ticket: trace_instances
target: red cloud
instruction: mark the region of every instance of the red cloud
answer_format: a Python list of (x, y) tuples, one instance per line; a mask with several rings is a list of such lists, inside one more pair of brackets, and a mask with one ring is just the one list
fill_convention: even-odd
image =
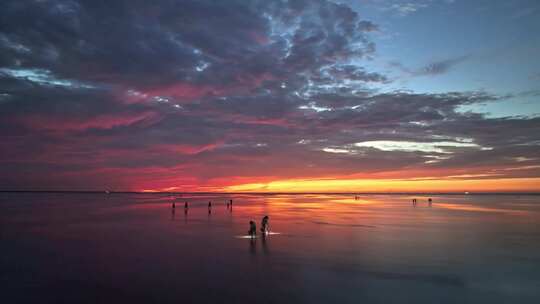
[(198, 85), (200, 86), (184, 83), (180, 83), (172, 85), (163, 87), (149, 90), (144, 92), (147, 96), (153, 97), (162, 96), (172, 97), (184, 100), (191, 100), (203, 97), (210, 96), (220, 96), (224, 95), (228, 93), (228, 89), (206, 85)]
[(133, 125), (133, 124), (147, 122), (154, 122), (160, 118), (157, 112), (150, 111), (139, 113), (104, 114), (87, 118), (67, 118), (64, 116), (59, 117), (53, 116), (31, 115), (22, 117), (17, 120), (24, 125), (34, 129), (41, 129), (57, 131), (81, 131), (89, 129), (111, 129), (117, 127)]
[(128, 90), (122, 93), (121, 100), (127, 103), (139, 103), (149, 101), (157, 97), (166, 98), (174, 98), (175, 102), (182, 102), (191, 101), (206, 97), (210, 97), (231, 96), (237, 94), (244, 94), (255, 88), (259, 87), (266, 81), (275, 79), (275, 77), (269, 73), (263, 73), (256, 75), (238, 75), (235, 77), (236, 83), (228, 86), (221, 85), (198, 85), (190, 83), (179, 83), (139, 90)]
[(168, 152), (186, 154), (197, 154), (206, 151), (212, 150), (222, 145), (224, 143), (222, 142), (216, 142), (218, 143), (213, 143), (205, 145), (197, 145), (181, 144), (161, 145), (156, 149), (163, 150), (164, 150)]

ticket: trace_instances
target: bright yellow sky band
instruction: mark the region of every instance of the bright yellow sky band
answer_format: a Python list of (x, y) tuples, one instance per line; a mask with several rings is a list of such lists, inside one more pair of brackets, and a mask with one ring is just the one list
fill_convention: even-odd
[(416, 180), (392, 179), (319, 179), (307, 180), (303, 179), (279, 180), (266, 183), (256, 183), (227, 186), (223, 189), (228, 192), (463, 192), (467, 191), (472, 192), (536, 192), (540, 191), (540, 178), (501, 178), (499, 179), (468, 179), (464, 180), (450, 179)]

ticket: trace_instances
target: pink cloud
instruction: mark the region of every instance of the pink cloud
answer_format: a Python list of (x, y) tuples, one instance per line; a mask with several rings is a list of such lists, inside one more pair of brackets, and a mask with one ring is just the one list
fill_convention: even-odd
[(34, 129), (41, 129), (57, 131), (83, 131), (89, 129), (111, 129), (117, 127), (127, 126), (144, 122), (148, 123), (157, 121), (159, 117), (158, 113), (150, 111), (139, 113), (104, 114), (87, 118), (70, 118), (53, 116), (33, 115), (25, 116), (17, 120), (24, 125)]
[(178, 83), (138, 90), (134, 89), (123, 90), (117, 98), (128, 104), (147, 102), (158, 98), (173, 98), (175, 102), (187, 102), (206, 97), (212, 97), (231, 96), (237, 94), (244, 94), (262, 85), (266, 81), (273, 80), (276, 78), (268, 72), (256, 75), (238, 75), (235, 77), (236, 83), (228, 86), (222, 85), (199, 85), (188, 83)]

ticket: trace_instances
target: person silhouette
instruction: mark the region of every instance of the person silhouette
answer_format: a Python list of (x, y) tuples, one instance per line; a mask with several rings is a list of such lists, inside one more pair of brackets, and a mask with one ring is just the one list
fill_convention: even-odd
[(250, 227), (248, 231), (248, 235), (252, 237), (252, 238), (256, 236), (256, 225), (254, 221), (250, 221), (249, 223), (249, 227)]
[(268, 220), (269, 222), (269, 218), (268, 216), (264, 216), (261, 222), (261, 227), (260, 229), (263, 234), (264, 235), (268, 233), (269, 231), (269, 225)]

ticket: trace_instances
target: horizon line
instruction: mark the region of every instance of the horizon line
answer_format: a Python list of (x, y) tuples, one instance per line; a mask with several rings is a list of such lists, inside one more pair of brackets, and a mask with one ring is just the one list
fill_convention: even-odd
[(453, 191), (447, 192), (431, 191), (391, 192), (378, 191), (368, 192), (364, 191), (354, 192), (346, 191), (348, 192), (233, 192), (211, 191), (188, 191), (184, 192), (174, 191), (124, 191), (90, 190), (0, 190), (0, 193), (76, 193), (99, 194), (160, 194), (175, 195), (190, 194), (194, 195), (209, 194), (236, 195), (244, 195), (248, 194), (255, 195), (305, 195), (316, 194), (339, 195), (410, 195), (414, 194), (421, 195), (494, 195), (540, 195), (540, 192), (530, 191), (502, 191), (498, 192), (490, 191)]

